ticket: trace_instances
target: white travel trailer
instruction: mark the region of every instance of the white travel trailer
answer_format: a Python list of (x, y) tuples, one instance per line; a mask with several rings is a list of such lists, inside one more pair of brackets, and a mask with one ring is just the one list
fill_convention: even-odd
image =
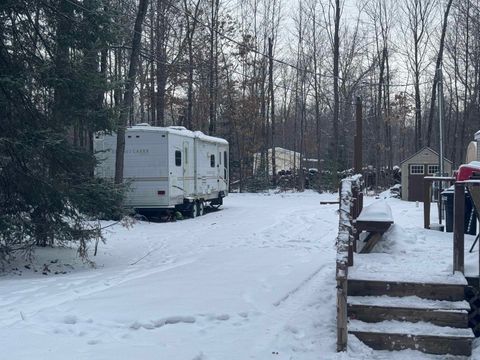
[[(228, 183), (229, 179), (228, 162), (229, 143), (224, 139), (208, 136), (199, 131), (193, 132), (183, 127), (153, 127), (146, 124), (140, 124), (126, 129), (125, 137), (124, 180), (130, 184), (130, 190), (127, 194), (126, 205), (138, 212), (150, 214), (162, 210), (179, 210), (193, 217), (203, 214), (205, 205), (220, 206), (223, 202), (223, 197), (228, 196)], [(96, 169), (96, 176), (106, 178), (113, 178), (115, 173), (116, 141), (116, 135), (96, 134), (94, 145), (99, 163)]]

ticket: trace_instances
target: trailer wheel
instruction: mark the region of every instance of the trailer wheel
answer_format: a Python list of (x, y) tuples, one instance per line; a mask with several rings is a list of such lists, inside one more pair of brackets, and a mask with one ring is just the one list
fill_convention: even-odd
[(198, 211), (197, 208), (197, 204), (196, 202), (192, 202), (190, 207), (189, 208), (188, 212), (188, 216), (192, 218), (196, 218), (197, 216)]
[(205, 210), (204, 203), (203, 201), (199, 201), (197, 205), (198, 205), (198, 216), (203, 216), (205, 214)]
[(210, 203), (210, 207), (214, 210), (218, 210), (219, 208), (223, 203), (223, 199), (220, 195), (218, 198), (211, 201)]

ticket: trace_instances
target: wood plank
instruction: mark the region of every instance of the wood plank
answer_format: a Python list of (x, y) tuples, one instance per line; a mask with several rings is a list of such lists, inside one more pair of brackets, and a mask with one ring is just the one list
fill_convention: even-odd
[(466, 311), (435, 309), (398, 307), (386, 306), (378, 306), (354, 304), (348, 304), (348, 314), (349, 318), (371, 323), (379, 322), (387, 320), (393, 320), (414, 322), (425, 321), (436, 325), (463, 328), (468, 328), (468, 312)]
[(377, 232), (373, 232), (369, 234), (365, 240), (365, 243), (360, 252), (360, 253), (364, 254), (365, 253), (370, 253), (375, 246), (381, 238), (383, 234)]
[(464, 285), (450, 284), (437, 284), (406, 282), (369, 280), (353, 279), (348, 279), (348, 296), (379, 296), (383, 295), (394, 296), (417, 296), (423, 298), (430, 299), (454, 301), (459, 301), (464, 300)]
[(387, 231), (393, 223), (394, 222), (386, 221), (363, 221), (357, 220), (355, 223), (355, 228), (360, 232), (364, 231), (373, 232), (381, 232), (383, 233)]
[(350, 331), (349, 333), (356, 336), (363, 342), (374, 350), (400, 350), (411, 349), (420, 351), (425, 353), (441, 355), (445, 354), (470, 356), (472, 351), (472, 338), (454, 337), (443, 336), (423, 335), (391, 334), (393, 333), (376, 333), (357, 331)]

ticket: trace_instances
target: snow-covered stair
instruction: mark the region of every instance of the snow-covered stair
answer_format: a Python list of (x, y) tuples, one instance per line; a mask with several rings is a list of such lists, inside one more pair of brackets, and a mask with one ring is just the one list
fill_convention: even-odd
[(425, 322), (420, 322), (416, 323), (397, 321), (386, 321), (373, 324), (364, 322), (357, 320), (349, 320), (349, 333), (355, 335), (363, 342), (372, 348), (378, 350), (397, 350), (412, 349), (432, 354), (446, 354), (470, 356), (474, 337), (472, 330), (468, 328), (461, 328), (444, 327)]
[(449, 301), (422, 299), (416, 296), (400, 297), (378, 296), (380, 297), (368, 296), (353, 296), (348, 298), (348, 312), (350, 319), (354, 319), (366, 322), (372, 323), (389, 320), (416, 322), (423, 321), (431, 323), (440, 326), (449, 326), (459, 328), (468, 328), (468, 313), (470, 306), (467, 301)]
[(355, 278), (349, 279), (348, 288), (348, 314), (349, 318), (348, 331), (372, 348), (378, 350), (395, 350), (412, 349), (433, 354), (471, 355), (472, 345), (474, 334), (468, 326), (468, 313), (470, 306), (468, 302), (464, 300), (464, 289), (466, 282), (464, 278), (457, 276), (447, 278), (442, 281), (430, 277), (428, 282), (417, 279), (404, 282), (397, 279), (393, 280), (376, 280), (371, 276), (367, 276), (363, 279)]

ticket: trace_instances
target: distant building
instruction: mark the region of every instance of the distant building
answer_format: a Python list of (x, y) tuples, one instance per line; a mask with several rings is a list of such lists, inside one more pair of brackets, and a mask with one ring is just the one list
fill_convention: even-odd
[[(279, 147), (275, 147), (276, 172), (282, 171), (293, 171), (295, 167), (298, 169), (300, 165), (300, 153), (290, 150)], [(261, 164), (261, 155), (263, 155), (259, 152), (254, 154), (253, 163), (253, 173), (255, 174), (259, 171)], [(268, 171), (269, 175), (273, 175), (272, 166), (272, 150), (271, 147), (268, 151)]]
[(476, 158), (473, 160), (480, 161), (480, 148), (479, 144), (480, 140), (480, 130), (474, 134), (474, 137), (476, 145), (476, 152), (477, 150)]
[[(424, 147), (424, 148), (401, 162), (401, 169), (402, 199), (409, 201), (423, 201), (424, 195), (424, 176), (435, 176), (439, 171), (439, 154), (435, 151), (428, 147)], [(452, 175), (452, 163), (449, 159), (444, 159), (444, 172), (448, 175)]]
[(473, 161), (477, 161), (479, 160), (478, 151), (478, 146), (477, 141), (471, 141), (468, 145), (466, 153), (465, 162), (465, 163), (469, 163)]
[[(299, 169), (300, 165), (300, 161), (301, 153), (279, 147), (275, 147), (275, 152), (276, 170), (277, 174), (281, 171), (292, 171), (292, 173), (294, 169)], [(313, 158), (303, 158), (303, 168), (309, 170), (318, 168), (318, 160)], [(261, 164), (261, 152), (254, 153), (253, 164), (253, 173), (255, 174), (259, 171)], [(273, 175), (272, 168), (272, 150), (271, 147), (268, 151), (268, 169), (269, 175)]]

